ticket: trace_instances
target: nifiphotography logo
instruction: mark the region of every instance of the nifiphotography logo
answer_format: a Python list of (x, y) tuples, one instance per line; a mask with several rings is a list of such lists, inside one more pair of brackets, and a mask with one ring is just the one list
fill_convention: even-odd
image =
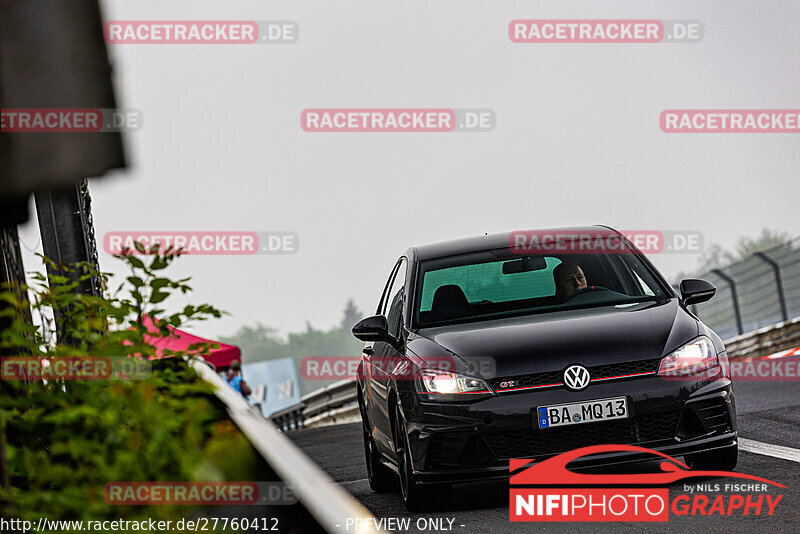
[[(783, 496), (767, 493), (768, 486), (786, 488), (782, 484), (757, 476), (727, 471), (690, 470), (688, 466), (665, 454), (651, 449), (629, 445), (596, 445), (573, 450), (539, 462), (528, 459), (511, 459), (509, 521), (584, 522), (625, 521), (648, 522), (668, 522), (671, 516), (772, 516)], [(566, 466), (574, 460), (600, 453), (616, 453), (620, 452), (637, 453), (660, 461), (661, 473), (605, 474), (578, 473), (568, 470)], [(723, 477), (747, 479), (747, 483), (707, 483), (683, 486), (684, 491), (670, 501), (668, 486), (682, 480), (696, 477)], [(700, 492), (718, 492), (715, 496)]]

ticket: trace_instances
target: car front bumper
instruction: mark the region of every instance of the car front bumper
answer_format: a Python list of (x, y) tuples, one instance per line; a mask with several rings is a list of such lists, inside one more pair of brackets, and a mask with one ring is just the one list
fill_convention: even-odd
[[(421, 483), (446, 483), (509, 477), (509, 458), (545, 459), (566, 451), (589, 445), (616, 444), (636, 445), (656, 450), (672, 456), (678, 456), (735, 446), (737, 437), (734, 398), (730, 380), (721, 378), (708, 382), (665, 379), (655, 376), (593, 384), (579, 393), (561, 387), (501, 394), (467, 403), (425, 402), (414, 394), (400, 395), (411, 448), (414, 474)], [(540, 406), (594, 400), (622, 396), (628, 397), (629, 418), (541, 429), (536, 424), (535, 411)], [(644, 457), (635, 453), (611, 453), (606, 455), (595, 455), (570, 465), (575, 468), (640, 461)]]

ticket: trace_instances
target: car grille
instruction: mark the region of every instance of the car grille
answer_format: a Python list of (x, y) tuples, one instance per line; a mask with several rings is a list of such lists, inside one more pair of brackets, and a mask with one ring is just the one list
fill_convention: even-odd
[(653, 359), (600, 366), (592, 367), (588, 368), (592, 379), (606, 378), (611, 377), (631, 374), (653, 372), (657, 372), (661, 357)]
[[(490, 383), (495, 390), (505, 390), (548, 385), (563, 385), (563, 371), (551, 371), (540, 373), (491, 379)], [(592, 380), (605, 379), (640, 373), (656, 373), (661, 358), (588, 367)], [(500, 383), (514, 381), (513, 387), (501, 387)]]
[(680, 410), (644, 415), (634, 418), (635, 429), (638, 431), (638, 438), (637, 443), (644, 444), (661, 441), (674, 439), (677, 426), (680, 414)]
[(496, 458), (502, 460), (511, 458), (548, 456), (586, 446), (605, 444), (621, 444), (652, 445), (658, 442), (674, 440), (680, 410), (642, 415), (633, 418), (549, 428), (544, 430), (536, 429), (521, 431), (490, 433), (483, 436)]

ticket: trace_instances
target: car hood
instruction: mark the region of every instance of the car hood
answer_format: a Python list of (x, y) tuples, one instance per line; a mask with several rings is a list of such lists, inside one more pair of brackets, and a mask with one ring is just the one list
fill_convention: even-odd
[(487, 379), (562, 370), (568, 365), (578, 363), (587, 367), (652, 359), (662, 357), (698, 335), (699, 329), (697, 321), (680, 306), (677, 298), (619, 306), (607, 306), (524, 316), (441, 327), (421, 329), (411, 334), (407, 347), (415, 355), (434, 358), (451, 357), (458, 361), (456, 370), (476, 373)]

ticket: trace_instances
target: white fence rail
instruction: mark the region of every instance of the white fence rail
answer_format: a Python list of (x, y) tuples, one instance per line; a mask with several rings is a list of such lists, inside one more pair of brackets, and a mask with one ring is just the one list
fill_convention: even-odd
[(277, 427), (284, 431), (326, 424), (334, 424), (357, 421), (358, 415), (356, 384), (355, 380), (342, 380), (309, 393), (302, 397), (300, 403), (272, 414), (270, 418)]

